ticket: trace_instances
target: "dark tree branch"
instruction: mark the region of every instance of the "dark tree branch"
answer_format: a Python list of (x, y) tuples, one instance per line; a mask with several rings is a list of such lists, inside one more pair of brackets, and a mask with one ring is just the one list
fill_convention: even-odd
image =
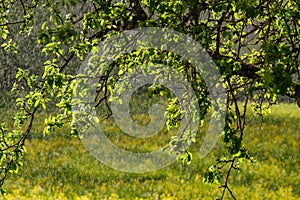
[(22, 21), (9, 22), (2, 24), (0, 24), (0, 27), (11, 25), (20, 24), (21, 23), (25, 23), (25, 20), (20, 20)]
[(23, 0), (20, 0), (23, 10), (24, 16), (27, 15), (27, 11), (23, 2)]

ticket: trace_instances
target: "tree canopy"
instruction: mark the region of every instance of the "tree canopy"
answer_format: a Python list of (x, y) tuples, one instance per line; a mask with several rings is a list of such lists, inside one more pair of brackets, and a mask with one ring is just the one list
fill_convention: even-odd
[[(249, 102), (258, 115), (266, 113), (278, 96), (287, 96), (300, 100), (299, 71), (300, 55), (300, 5), (300, 0), (247, 0), (184, 0), (180, 1), (174, 0), (163, 1), (157, 0), (51, 0), (3, 0), (0, 5), (0, 31), (3, 56), (1, 60), (18, 69), (16, 76), (17, 81), (13, 86), (12, 91), (21, 96), (15, 100), (18, 110), (14, 118), (14, 126), (0, 123), (0, 186), (2, 186), (9, 173), (16, 172), (23, 165), (21, 159), (25, 152), (25, 143), (35, 119), (35, 114), (40, 110), (55, 106), (58, 110), (55, 114), (46, 119), (44, 133), (49, 134), (57, 127), (69, 124), (71, 128), (71, 135), (81, 135), (75, 123), (81, 123), (73, 109), (78, 103), (74, 97), (74, 92), (83, 74), (87, 75), (91, 72), (79, 72), (81, 64), (89, 58), (90, 66), (96, 65), (100, 75), (95, 86), (96, 96), (91, 104), (90, 110), (102, 106), (107, 107), (105, 115), (110, 115), (110, 99), (119, 81), (135, 69), (140, 69), (148, 75), (152, 73), (153, 77), (162, 80), (166, 78), (166, 74), (149, 70), (150, 66), (140, 67), (148, 63), (160, 64), (171, 67), (187, 80), (195, 94), (198, 111), (191, 114), (202, 122), (214, 105), (207, 81), (191, 60), (184, 60), (182, 56), (167, 48), (141, 48), (122, 52), (108, 66), (102, 67), (97, 57), (89, 56), (91, 51), (96, 55), (103, 50), (98, 48), (101, 43), (117, 36), (128, 30), (141, 30), (146, 27), (154, 27), (166, 30), (172, 30), (195, 40), (212, 60), (220, 75), (222, 86), (226, 95), (224, 108), (226, 113), (221, 139), (226, 145), (228, 153), (211, 165), (204, 178), (204, 182), (220, 184), (223, 192), (219, 199), (223, 199), (226, 191), (236, 199), (228, 184), (231, 170), (238, 170), (240, 161), (254, 161), (243, 142), (243, 138), (246, 121), (247, 106)], [(188, 106), (178, 107), (178, 99), (162, 86), (152, 85), (149, 89), (152, 97), (158, 94), (167, 98), (168, 104), (165, 111), (167, 129), (177, 128)], [(176, 152), (181, 161), (187, 163), (191, 161), (191, 154), (180, 144), (184, 141), (187, 145), (194, 141), (197, 130), (190, 137), (187, 130), (182, 135), (171, 140), (169, 149)], [(116, 92), (121, 95), (126, 89), (126, 85), (121, 84), (123, 90)], [(176, 43), (176, 38), (170, 40)]]

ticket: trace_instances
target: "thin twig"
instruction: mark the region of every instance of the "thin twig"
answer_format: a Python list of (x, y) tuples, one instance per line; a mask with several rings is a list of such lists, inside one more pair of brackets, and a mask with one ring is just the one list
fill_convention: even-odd
[(21, 23), (25, 23), (25, 20), (23, 20), (19, 21), (9, 22), (2, 24), (0, 24), (0, 27), (11, 25), (20, 24)]

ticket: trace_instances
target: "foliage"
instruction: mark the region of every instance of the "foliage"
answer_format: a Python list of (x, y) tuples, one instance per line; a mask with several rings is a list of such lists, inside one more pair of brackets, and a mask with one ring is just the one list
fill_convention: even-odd
[[(228, 98), (226, 123), (222, 136), (227, 152), (219, 157), (206, 174), (205, 182), (221, 184), (222, 193), (219, 199), (224, 199), (226, 191), (233, 199), (237, 199), (229, 186), (229, 176), (240, 169), (239, 163), (245, 160), (255, 162), (244, 142), (246, 123), (246, 115), (249, 99), (254, 100), (253, 107), (258, 114), (263, 115), (268, 111), (270, 105), (275, 104), (277, 95), (284, 95), (300, 99), (296, 92), (297, 86), (292, 75), (299, 75), (299, 31), (300, 22), (299, 1), (291, 0), (273, 1), (269, 0), (263, 1), (252, 0), (248, 1), (232, 0), (226, 1), (204, 0), (163, 1), (155, 0), (148, 1), (124, 0), (120, 1), (82, 0), (59, 1), (41, 0), (25, 1), (3, 0), (0, 6), (0, 23), (1, 45), (6, 52), (18, 53), (24, 56), (25, 52), (18, 52), (19, 36), (33, 36), (40, 48), (42, 63), (36, 67), (36, 73), (20, 68), (16, 76), (19, 82), (14, 85), (13, 91), (18, 94), (26, 85), (27, 93), (16, 99), (17, 111), (14, 118), (14, 124), (1, 123), (0, 128), (0, 174), (0, 185), (2, 185), (8, 174), (17, 172), (22, 165), (21, 159), (26, 151), (25, 142), (29, 136), (38, 111), (48, 110), (54, 103), (58, 110), (54, 115), (46, 117), (44, 135), (51, 134), (52, 129), (70, 125), (72, 135), (77, 135), (78, 131), (74, 125), (77, 116), (72, 113), (72, 106), (77, 103), (72, 100), (72, 92), (80, 75), (75, 75), (74, 59), (83, 60), (90, 51), (97, 51), (96, 46), (102, 41), (124, 30), (152, 26), (173, 29), (189, 36), (201, 44), (206, 51), (214, 60), (221, 74)], [(200, 119), (203, 120), (210, 109), (211, 104), (204, 80), (195, 71), (195, 67), (187, 61), (181, 61), (178, 55), (160, 50), (141, 49), (121, 56), (107, 68), (102, 69), (105, 75), (99, 80), (97, 94), (93, 107), (106, 106), (109, 112), (109, 98), (114, 87), (124, 73), (149, 60), (155, 63), (164, 63), (169, 60), (168, 65), (177, 70), (189, 81), (196, 93), (200, 110)], [(176, 102), (171, 95), (166, 95), (170, 103), (166, 114), (169, 120), (167, 124), (168, 129), (175, 129), (183, 111), (176, 108)], [(188, 164), (192, 158), (190, 153), (178, 149), (179, 158)], [(195, 138), (184, 135), (181, 139), (191, 142)], [(169, 93), (162, 89), (158, 90), (164, 94)], [(238, 100), (243, 101), (243, 106), (239, 106)], [(169, 144), (179, 145), (174, 141)], [(36, 26), (35, 21), (42, 26)], [(0, 192), (4, 193), (2, 186)]]

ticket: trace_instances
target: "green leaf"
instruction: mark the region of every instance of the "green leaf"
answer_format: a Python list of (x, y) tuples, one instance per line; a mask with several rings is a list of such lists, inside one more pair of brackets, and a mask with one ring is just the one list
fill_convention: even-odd
[(122, 69), (120, 69), (118, 73), (119, 77), (120, 76), (124, 74), (124, 70)]
[(23, 77), (25, 73), (23, 69), (19, 68), (18, 67), (18, 72), (16, 74), (16, 80), (17, 78), (19, 82)]
[(39, 106), (40, 102), (40, 100), (37, 100), (34, 105), (35, 108)]
[(3, 195), (5, 195), (7, 193), (6, 188), (5, 190), (2, 186), (0, 189), (0, 193)]

